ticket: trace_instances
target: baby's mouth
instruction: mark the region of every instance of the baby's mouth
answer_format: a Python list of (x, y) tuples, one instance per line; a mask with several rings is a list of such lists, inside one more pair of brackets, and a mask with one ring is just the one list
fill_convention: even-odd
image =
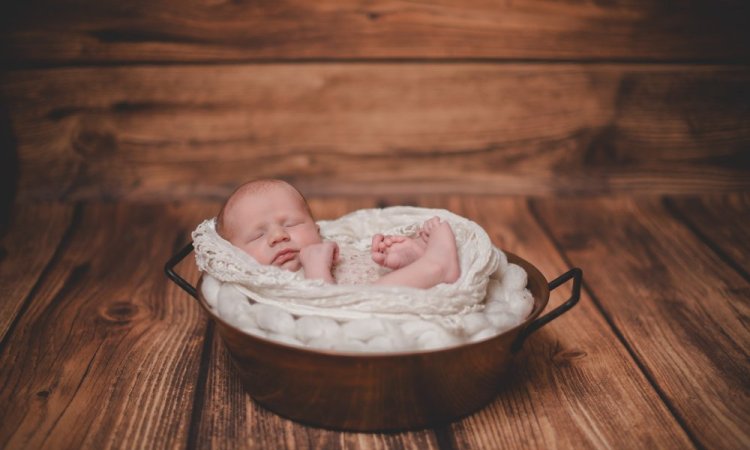
[(292, 249), (284, 249), (275, 255), (274, 259), (272, 261), (272, 265), (280, 266), (289, 261), (295, 258), (298, 252)]

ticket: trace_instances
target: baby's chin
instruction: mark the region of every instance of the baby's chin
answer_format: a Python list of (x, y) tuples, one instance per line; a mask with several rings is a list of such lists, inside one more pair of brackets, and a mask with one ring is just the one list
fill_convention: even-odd
[(301, 263), (298, 258), (299, 257), (295, 257), (285, 262), (279, 266), (276, 267), (278, 267), (285, 270), (295, 272), (301, 269)]

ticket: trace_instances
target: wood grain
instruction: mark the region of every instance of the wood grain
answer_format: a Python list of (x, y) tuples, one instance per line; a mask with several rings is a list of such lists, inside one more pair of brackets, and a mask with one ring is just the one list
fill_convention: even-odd
[(668, 213), (657, 199), (620, 199), (581, 199), (535, 200), (535, 209), (572, 263), (583, 267), (586, 272), (587, 284), (609, 319), (623, 337), (671, 407), (699, 444), (706, 448), (744, 448), (750, 446), (750, 430), (745, 426), (750, 420), (750, 406), (746, 394), (750, 391), (750, 359), (748, 352), (750, 345), (748, 282), (728, 266), (683, 224)]
[[(497, 399), (491, 406), (451, 426), (455, 448), (693, 448), (691, 441), (659, 397), (584, 290), (579, 305), (533, 334), (515, 360), (514, 369)], [(530, 212), (523, 198), (454, 197), (422, 202), (425, 206), (444, 207), (474, 220), (486, 229), (495, 244), (530, 261), (551, 281), (572, 267), (560, 257), (555, 247)], [(560, 304), (570, 296), (571, 287), (568, 283), (553, 291), (546, 312)], [(587, 285), (589, 265), (584, 265), (584, 281)]]
[(205, 326), (205, 321), (197, 305), (164, 279), (162, 264), (187, 238), (186, 230), (194, 228), (195, 220), (207, 214), (205, 210), (169, 205), (110, 205), (94, 204), (86, 206), (65, 250), (55, 262), (0, 354), (0, 445), (4, 449), (47, 448), (171, 448), (185, 446)]
[(49, 265), (73, 219), (73, 205), (47, 204), (17, 205), (10, 216), (9, 227), (0, 240), (0, 309), (0, 343), (4, 340), (6, 334), (36, 286), (44, 283), (42, 276), (45, 268)]
[[(653, 197), (532, 200), (484, 196), (400, 195), (309, 199), (317, 218), (330, 219), (358, 208), (402, 204), (447, 208), (477, 221), (488, 230), (495, 243), (528, 259), (551, 279), (577, 264), (585, 269), (585, 287), (580, 304), (533, 335), (517, 358), (498, 398), (485, 409), (446, 428), (395, 434), (337, 433), (296, 424), (260, 408), (244, 394), (223, 347), (206, 323), (206, 316), (188, 296), (163, 278), (161, 264), (182, 244), (199, 221), (216, 213), (217, 203), (165, 204), (84, 204), (75, 215), (72, 207), (57, 204), (19, 205), (3, 245), (21, 245), (27, 235), (46, 246), (71, 227), (0, 351), (0, 448), (173, 448), (177, 447), (262, 448), (608, 448), (747, 448), (748, 411), (744, 393), (748, 392), (747, 280), (720, 258), (718, 249), (745, 235), (746, 194), (704, 199), (677, 198), (665, 203)], [(21, 273), (16, 279), (3, 275), (13, 302), (28, 295), (28, 281)], [(177, 268), (191, 282), (198, 277), (191, 260)], [(550, 308), (570, 293), (567, 285), (554, 291)], [(712, 220), (720, 219), (733, 226), (707, 231)], [(8, 256), (30, 267), (39, 263)]]
[(248, 178), (266, 176), (290, 179), (307, 194), (385, 194), (402, 192), (491, 193), (538, 195), (587, 193), (696, 193), (750, 188), (750, 112), (747, 108), (750, 71), (741, 67), (696, 66), (431, 64), (273, 64), (178, 67), (136, 67), (39, 70), (8, 72), (0, 85), (0, 94), (6, 101), (18, 143), (20, 200), (221, 198)]
[(747, 3), (740, 1), (693, 0), (688, 3), (655, 2), (646, 0), (619, 2), (594, 2), (538, 0), (521, 0), (502, 2), (451, 0), (432, 2), (333, 0), (310, 2), (290, 0), (268, 2), (147, 0), (107, 1), (94, 4), (77, 0), (43, 0), (32, 2), (10, 2), (3, 6), (1, 59), (17, 64), (66, 64), (77, 63), (231, 61), (295, 59), (374, 58), (452, 58), (616, 60), (747, 60), (750, 50), (742, 43), (750, 41)]
[(667, 208), (675, 214), (677, 218), (687, 224), (691, 230), (715, 250), (721, 258), (750, 282), (750, 192), (739, 192), (712, 196), (667, 198), (666, 203)]

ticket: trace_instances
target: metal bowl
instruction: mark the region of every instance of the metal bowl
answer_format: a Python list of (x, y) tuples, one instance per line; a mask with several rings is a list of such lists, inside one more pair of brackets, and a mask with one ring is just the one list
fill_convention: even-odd
[[(297, 347), (247, 334), (223, 320), (209, 306), (201, 292), (202, 277), (196, 289), (174, 272), (174, 266), (192, 251), (192, 242), (170, 259), (165, 268), (168, 277), (194, 297), (213, 320), (245, 388), (255, 401), (273, 412), (302, 423), (338, 430), (361, 431), (379, 431), (423, 428), (449, 422), (476, 411), (491, 401), (501, 386), (502, 377), (527, 336), (572, 307), (579, 301), (582, 270), (575, 268), (548, 283), (536, 267), (516, 255), (506, 252), (509, 262), (521, 266), (528, 274), (528, 287), (534, 298), (533, 310), (522, 323), (511, 329), (482, 341), (437, 350), (390, 353), (345, 353)], [(574, 283), (571, 297), (565, 303), (539, 318), (548, 302), (550, 291), (571, 279)]]

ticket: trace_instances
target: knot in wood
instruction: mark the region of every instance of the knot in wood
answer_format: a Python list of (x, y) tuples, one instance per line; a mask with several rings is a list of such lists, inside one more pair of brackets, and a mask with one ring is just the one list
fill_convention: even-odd
[(564, 366), (569, 365), (575, 360), (583, 358), (587, 356), (586, 352), (579, 349), (573, 349), (571, 350), (561, 351), (556, 353), (552, 358), (554, 363), (559, 366)]
[(106, 322), (111, 324), (122, 325), (127, 324), (133, 321), (134, 317), (138, 314), (139, 310), (138, 306), (127, 300), (120, 300), (106, 305), (101, 309), (100, 314), (101, 318)]

